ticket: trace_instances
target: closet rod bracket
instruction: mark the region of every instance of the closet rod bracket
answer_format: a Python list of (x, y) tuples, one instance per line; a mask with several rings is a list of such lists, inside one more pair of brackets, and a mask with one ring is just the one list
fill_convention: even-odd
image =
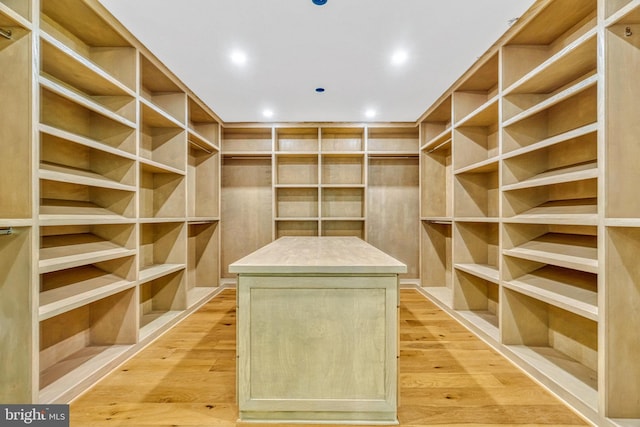
[(12, 37), (12, 31), (8, 29), (0, 28), (0, 36), (1, 36), (7, 39), (11, 39)]
[(9, 235), (13, 234), (13, 230), (12, 227), (7, 227), (9, 228), (0, 228), (0, 235)]

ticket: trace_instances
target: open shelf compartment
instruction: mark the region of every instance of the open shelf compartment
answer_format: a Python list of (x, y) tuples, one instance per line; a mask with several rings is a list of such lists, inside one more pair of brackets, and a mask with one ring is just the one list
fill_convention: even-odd
[(319, 225), (318, 220), (278, 220), (275, 224), (275, 239), (286, 236), (304, 236), (306, 237), (319, 236)]
[(367, 131), (367, 151), (369, 155), (410, 154), (417, 154), (419, 150), (419, 128), (415, 127), (369, 127)]
[(187, 95), (176, 82), (174, 77), (165, 72), (155, 61), (141, 54), (140, 57), (140, 92), (142, 97), (180, 123), (185, 125), (187, 110)]
[(226, 127), (222, 129), (223, 135), (221, 145), (223, 154), (240, 155), (271, 155), (273, 147), (272, 138), (272, 129), (267, 127), (253, 128), (240, 128)]
[(438, 221), (422, 221), (421, 228), (421, 286), (425, 289), (447, 307), (452, 307), (453, 302), (452, 263), (452, 225)]
[(285, 187), (275, 189), (275, 195), (276, 199), (275, 206), (276, 210), (275, 215), (277, 219), (288, 218), (317, 218), (319, 215), (319, 203), (318, 188), (291, 188)]
[[(81, 56), (100, 67), (117, 80), (133, 91), (136, 90), (137, 61), (135, 48), (93, 8), (85, 3), (79, 3), (73, 0), (41, 0), (41, 18), (40, 25), (42, 30)], [(68, 12), (73, 9), (73, 13)], [(99, 27), (100, 31), (96, 31)]]
[(174, 223), (150, 223), (140, 224), (139, 267), (139, 280), (141, 284), (159, 277), (184, 269), (186, 265), (186, 235), (185, 224), (181, 222)]
[(593, 226), (526, 224), (505, 224), (503, 236), (503, 254), (516, 258), (597, 274), (598, 270), (597, 228)]
[(331, 188), (327, 187), (321, 189), (321, 212), (323, 218), (364, 218), (365, 214), (365, 188)]
[(40, 323), (40, 354), (39, 358), (40, 374), (40, 395), (39, 400), (47, 402), (64, 400), (65, 393), (79, 386), (87, 386), (97, 380), (100, 369), (113, 363), (137, 341), (135, 289), (129, 289), (47, 319)]
[(176, 320), (181, 313), (187, 308), (187, 295), (185, 271), (183, 269), (157, 278), (153, 280), (140, 284), (138, 288), (139, 296), (139, 320), (140, 324), (139, 339), (142, 341), (154, 335)]
[(101, 225), (83, 225), (49, 226), (41, 227), (40, 240), (39, 273), (47, 273), (131, 256), (136, 254), (135, 243), (135, 229), (133, 224), (103, 224)]
[(275, 181), (276, 185), (317, 185), (319, 181), (319, 161), (318, 154), (276, 154), (275, 163)]
[(191, 223), (188, 226), (187, 259), (187, 302), (189, 307), (200, 301), (211, 293), (212, 289), (218, 287), (220, 278), (219, 263), (220, 226), (218, 220), (213, 222)]
[(364, 185), (365, 181), (365, 159), (364, 154), (341, 154), (321, 154), (321, 183), (324, 185)]
[(320, 133), (321, 137), (320, 146), (322, 152), (361, 152), (365, 150), (364, 129), (359, 127), (347, 128), (320, 127)]
[(357, 237), (365, 240), (365, 221), (356, 219), (352, 220), (338, 219), (340, 220), (329, 220), (323, 218), (321, 225), (321, 236), (342, 236)]
[(521, 359), (538, 370), (547, 380), (560, 386), (588, 407), (595, 410), (598, 403), (598, 324), (594, 321), (567, 311), (507, 288), (503, 288), (501, 296), (501, 328), (502, 342)]
[(287, 152), (306, 152), (317, 153), (319, 150), (318, 139), (319, 141), (319, 133), (317, 128), (314, 127), (310, 128), (276, 128), (276, 151)]
[(210, 148), (209, 146), (219, 151), (219, 134), (220, 126), (216, 118), (199, 102), (189, 95), (188, 100), (188, 126), (189, 130), (198, 135), (198, 138), (203, 138), (206, 142), (207, 147), (202, 148)]
[(193, 144), (189, 144), (189, 151), (187, 177), (187, 216), (192, 219), (201, 218), (219, 218), (220, 192), (219, 188), (220, 176), (220, 153), (216, 150), (210, 151)]
[(140, 163), (140, 179), (139, 200), (140, 210), (139, 214), (140, 218), (167, 218), (172, 219), (181, 218), (185, 218), (186, 199), (185, 177), (183, 174), (171, 172), (145, 163)]
[(446, 144), (429, 150), (422, 149), (420, 156), (420, 181), (421, 179), (420, 214), (421, 218), (438, 217), (447, 217), (451, 218), (453, 215), (453, 199), (452, 195), (453, 187), (453, 174), (452, 170), (451, 141)]

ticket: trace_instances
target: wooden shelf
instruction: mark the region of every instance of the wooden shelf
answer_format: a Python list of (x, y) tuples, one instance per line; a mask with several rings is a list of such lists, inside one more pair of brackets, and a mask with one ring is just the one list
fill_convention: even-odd
[(63, 182), (88, 186), (135, 192), (137, 187), (131, 185), (123, 184), (119, 182), (109, 179), (97, 173), (85, 170), (62, 165), (41, 163), (39, 171), (39, 178), (51, 181)]
[(517, 122), (525, 119), (550, 108), (570, 98), (583, 91), (593, 87), (597, 84), (598, 77), (594, 69), (584, 77), (579, 78), (576, 84), (570, 84), (567, 88), (563, 87), (553, 92), (541, 94), (537, 93), (533, 94), (517, 94), (504, 97), (503, 114), (503, 126), (509, 126)]
[(273, 149), (272, 134), (272, 129), (268, 127), (266, 128), (242, 128), (224, 127), (221, 145), (223, 154), (233, 153), (233, 155), (240, 155), (243, 153), (250, 155), (271, 155)]
[(597, 386), (597, 373), (593, 370), (588, 368), (562, 353), (549, 347), (529, 346), (514, 346), (507, 346), (512, 351), (529, 365), (534, 367), (550, 381), (559, 385), (567, 392), (570, 393), (585, 404), (594, 410), (597, 408), (598, 397)]
[(454, 216), (457, 218), (471, 217), (476, 218), (494, 218), (499, 216), (499, 184), (498, 172), (492, 165), (488, 172), (478, 173), (464, 173), (456, 174), (454, 178)]
[[(39, 81), (42, 91), (51, 93), (72, 103), (77, 104), (78, 108), (86, 109), (107, 119), (114, 122), (130, 128), (135, 128), (136, 124), (132, 121), (115, 112), (107, 106), (110, 106), (107, 100), (101, 97), (92, 98), (74, 88), (60, 82), (53, 80), (45, 75), (41, 75)], [(97, 101), (97, 99), (106, 103), (107, 107)]]
[(365, 159), (364, 154), (360, 155), (346, 154), (348, 155), (322, 154), (320, 159), (321, 183), (324, 185), (333, 185), (337, 184), (344, 185), (363, 185), (365, 181)]
[(186, 94), (176, 82), (174, 77), (169, 75), (157, 64), (155, 59), (147, 58), (144, 54), (140, 54), (140, 91), (143, 110), (146, 106), (149, 115), (147, 119), (150, 125), (160, 127), (165, 127), (159, 123), (169, 122), (182, 127), (186, 123), (187, 103), (187, 98)]
[(208, 112), (202, 104), (191, 96), (188, 96), (188, 127), (190, 134), (190, 141), (191, 139), (191, 135), (195, 135), (205, 143), (201, 147), (208, 150), (212, 148), (216, 151), (220, 151), (219, 145), (220, 135), (220, 126), (217, 118)]
[(112, 113), (108, 112), (104, 115), (43, 87), (41, 91), (41, 124), (72, 134), (85, 139), (92, 140), (116, 149), (132, 154), (136, 153), (135, 142), (135, 124), (127, 121)]
[[(635, 23), (640, 23), (640, 16), (636, 15), (639, 9), (638, 0), (608, 0), (605, 4), (605, 26), (612, 25), (623, 19), (626, 23), (629, 20)], [(628, 14), (633, 16), (627, 18)]]
[(563, 183), (590, 179), (594, 179), (598, 177), (598, 166), (596, 161), (589, 162), (560, 168), (543, 172), (525, 180), (514, 184), (506, 185), (502, 187), (502, 191), (508, 191)]
[(419, 148), (419, 128), (411, 126), (406, 128), (394, 127), (369, 127), (367, 137), (367, 151), (369, 155), (389, 155), (396, 154), (405, 155), (412, 154), (417, 155)]
[(0, 4), (0, 25), (5, 26), (13, 26), (8, 24), (12, 24), (13, 22), (17, 22), (22, 26), (30, 29), (31, 11), (31, 5), (30, 3), (17, 0), (3, 0)]
[(598, 273), (598, 263), (596, 242), (596, 238), (592, 236), (555, 233), (548, 233), (512, 248), (503, 250), (503, 254), (515, 257), (582, 271), (592, 273)]
[[(498, 121), (498, 97), (494, 96), (476, 109), (463, 118), (454, 125), (456, 127), (487, 127), (497, 123)], [(455, 101), (455, 93), (454, 95), (454, 103)]]
[(319, 215), (319, 200), (318, 189), (313, 187), (277, 187), (275, 190), (275, 217), (279, 219), (288, 218), (317, 218)]
[(133, 219), (118, 214), (106, 208), (101, 207), (93, 203), (85, 201), (72, 201), (53, 199), (42, 199), (40, 203), (40, 211), (39, 216), (40, 224), (48, 226), (56, 225), (85, 224), (127, 223), (133, 221)]
[(186, 193), (184, 172), (180, 171), (171, 171), (160, 165), (155, 165), (148, 162), (144, 163), (140, 162), (140, 178), (139, 197), (140, 203), (139, 218), (174, 218), (176, 219), (185, 218), (186, 214)]
[(124, 247), (112, 241), (108, 241), (93, 234), (84, 233), (82, 234), (71, 234), (48, 236), (42, 238), (40, 253), (39, 273), (45, 273), (89, 264), (135, 255), (137, 250)]
[(218, 217), (220, 212), (220, 190), (218, 185), (212, 185), (212, 183), (219, 182), (220, 170), (220, 160), (219, 151), (209, 152), (190, 145), (188, 153), (187, 174), (187, 216), (192, 217)]
[(466, 166), (454, 171), (454, 174), (473, 173), (482, 173), (497, 172), (499, 164), (499, 157), (494, 157)]
[[(75, 0), (64, 0), (60, 1), (44, 0), (41, 4), (40, 29), (75, 51), (81, 56), (96, 64), (131, 90), (136, 91), (136, 52), (131, 43), (119, 31), (112, 27), (104, 17), (92, 7), (87, 4), (78, 5)], [(72, 9), (74, 13), (69, 13)]]
[(324, 153), (334, 151), (365, 151), (364, 136), (364, 131), (362, 127), (347, 127), (343, 128), (335, 127), (320, 127), (320, 151)]
[(300, 153), (288, 155), (277, 153), (275, 160), (275, 173), (274, 180), (276, 185), (287, 184), (319, 184), (319, 159), (318, 154), (304, 154)]
[(99, 377), (100, 368), (111, 365), (136, 341), (135, 304), (135, 289), (128, 289), (50, 318), (40, 322), (40, 398), (49, 401), (65, 400), (67, 393), (73, 394), (75, 388), (89, 385)]
[(319, 132), (317, 128), (313, 127), (307, 128), (277, 128), (276, 132), (275, 151), (280, 152), (305, 153), (318, 153), (319, 149)]
[[(210, 292), (212, 288), (219, 286), (220, 272), (218, 260), (220, 253), (220, 226), (218, 222), (212, 222), (210, 223), (191, 223), (188, 225), (187, 250), (187, 285), (188, 299), (193, 298), (193, 295), (202, 295)], [(193, 305), (189, 301), (188, 306)]]
[(44, 370), (40, 373), (39, 381), (41, 385), (38, 400), (43, 402), (66, 401), (66, 396), (73, 390), (79, 387), (87, 387), (93, 384), (99, 378), (94, 378), (95, 372), (106, 366), (112, 366), (123, 360), (123, 356), (131, 349), (132, 345), (111, 345), (99, 346), (95, 345), (86, 347), (69, 355), (51, 367)]
[(42, 73), (81, 92), (115, 113), (130, 121), (135, 121), (135, 94), (132, 90), (109, 74), (101, 68), (72, 49), (68, 47), (45, 32), (40, 32), (42, 57), (41, 68)]
[(321, 224), (321, 236), (352, 236), (360, 238), (364, 240), (366, 235), (365, 224), (365, 218), (323, 218)]
[(449, 217), (453, 216), (453, 201), (452, 197), (453, 183), (451, 145), (450, 143), (434, 151), (422, 151), (420, 157), (421, 179), (424, 184), (421, 187), (421, 206), (420, 208), (422, 217)]
[(598, 221), (597, 204), (597, 199), (577, 199), (571, 200), (549, 201), (530, 209), (528, 209), (519, 214), (504, 219), (505, 222), (514, 223), (560, 224), (587, 225), (597, 225)]
[(139, 294), (140, 338), (142, 340), (156, 332), (162, 330), (170, 322), (176, 319), (187, 307), (187, 297), (184, 264), (183, 267), (172, 273), (160, 276), (152, 280), (139, 285), (138, 290)]
[(597, 278), (595, 274), (579, 272), (558, 267), (548, 265), (503, 283), (505, 287), (571, 312), (594, 321), (598, 321), (598, 307)]
[(456, 263), (453, 267), (464, 272), (478, 277), (485, 280), (498, 284), (499, 282), (499, 270), (496, 266), (487, 264), (468, 264)]
[(292, 218), (288, 218), (285, 220), (277, 220), (275, 224), (275, 237), (278, 238), (286, 236), (319, 236), (319, 218), (302, 218), (298, 219)]
[(55, 316), (131, 288), (135, 286), (135, 282), (112, 273), (107, 272), (92, 265), (88, 265), (77, 268), (50, 273), (44, 276), (44, 283), (48, 286), (57, 286), (53, 289), (40, 292), (39, 297), (39, 320), (42, 321)]
[(596, 69), (596, 50), (597, 44), (596, 29), (592, 28), (574, 42), (564, 48), (507, 88), (503, 91), (507, 95), (521, 93), (550, 93)]
[(424, 145), (420, 147), (420, 150), (429, 152), (431, 150), (435, 150), (448, 144), (450, 145), (452, 137), (452, 128), (447, 128), (439, 134), (427, 141)]
[(177, 321), (182, 314), (182, 311), (178, 310), (172, 311), (160, 311), (147, 313), (141, 317), (139, 335), (141, 341), (149, 339), (155, 335), (168, 328), (173, 323)]
[[(452, 225), (422, 221), (420, 229), (421, 231), (421, 242), (420, 246), (421, 258), (421, 284), (423, 288), (441, 287), (446, 288), (451, 294), (452, 284)], [(448, 305), (451, 308), (451, 299)]]
[(360, 218), (365, 216), (365, 188), (337, 188), (323, 188), (321, 192), (321, 214), (323, 218), (341, 217), (354, 218)]
[(184, 264), (156, 264), (154, 265), (147, 265), (141, 268), (139, 272), (138, 279), (139, 283), (142, 284), (170, 274), (179, 271), (186, 269)]

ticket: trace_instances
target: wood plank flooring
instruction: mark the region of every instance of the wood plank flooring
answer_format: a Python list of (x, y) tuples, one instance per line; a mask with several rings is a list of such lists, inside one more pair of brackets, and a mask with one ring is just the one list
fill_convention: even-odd
[[(568, 408), (416, 291), (401, 290), (400, 419), (401, 426), (570, 426), (587, 425)], [(235, 399), (235, 290), (230, 289), (223, 292), (71, 403), (71, 426), (238, 426)]]

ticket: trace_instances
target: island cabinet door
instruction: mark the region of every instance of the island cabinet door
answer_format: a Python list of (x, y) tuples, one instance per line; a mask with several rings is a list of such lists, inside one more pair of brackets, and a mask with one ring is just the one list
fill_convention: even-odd
[(238, 401), (241, 419), (254, 420), (312, 420), (395, 422), (397, 405), (398, 306), (398, 277), (394, 274), (365, 276), (275, 276), (239, 275), (238, 359)]

